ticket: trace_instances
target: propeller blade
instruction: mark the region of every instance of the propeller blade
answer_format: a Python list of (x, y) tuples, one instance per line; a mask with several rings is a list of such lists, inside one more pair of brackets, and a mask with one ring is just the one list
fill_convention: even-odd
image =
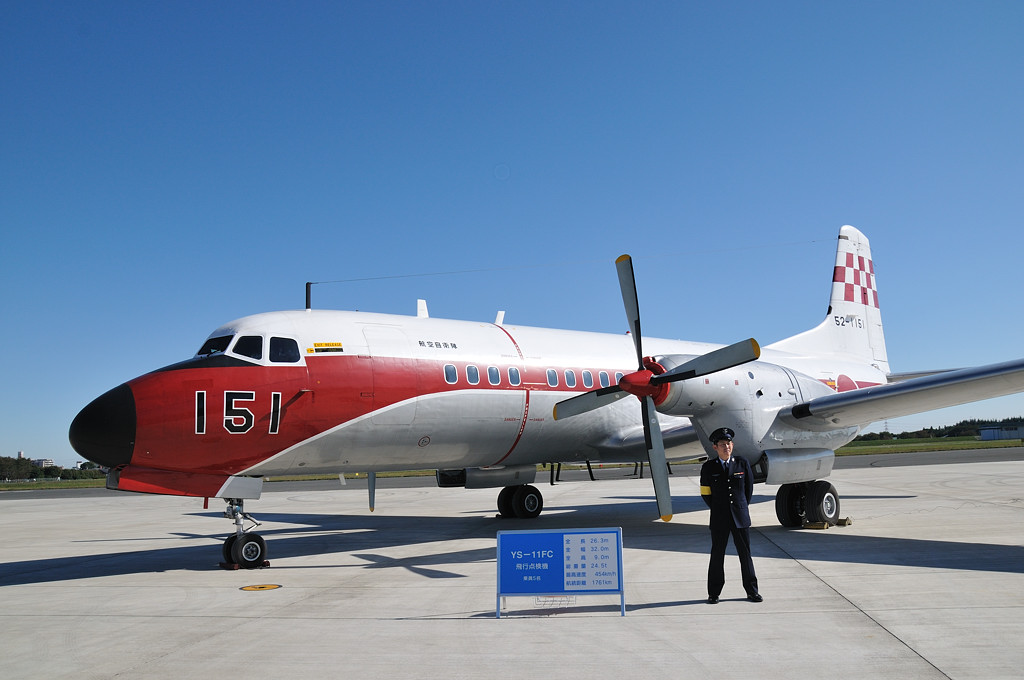
[(641, 400), (645, 432), (648, 440), (648, 457), (660, 518), (666, 522), (671, 521), (673, 513), (671, 495), (667, 469), (667, 462), (660, 425), (658, 421), (653, 398), (649, 396)]
[(664, 373), (653, 377), (650, 382), (655, 385), (693, 378), (717, 372), (758, 359), (760, 355), (760, 347), (754, 338), (748, 339), (719, 349), (697, 357)]
[(643, 356), (638, 297), (636, 290), (634, 273), (631, 258), (627, 253), (617, 259), (615, 264), (618, 273), (620, 288), (628, 324), (636, 351), (639, 370), (644, 368), (642, 361)]
[(639, 306), (632, 260), (628, 254), (624, 254), (615, 261), (624, 308), (636, 352), (638, 372), (627, 377), (625, 388), (606, 388), (581, 395), (556, 404), (554, 414), (556, 420), (592, 410), (625, 396), (627, 390), (640, 398), (645, 438), (659, 513), (664, 522), (671, 520), (673, 512), (663, 438), (653, 397), (649, 387), (717, 372), (760, 358), (760, 347), (753, 338), (716, 350), (695, 358), (658, 376), (652, 376), (643, 363), (642, 339)]
[(556, 421), (587, 412), (610, 404), (629, 395), (616, 385), (587, 392), (556, 403), (553, 410), (553, 417)]

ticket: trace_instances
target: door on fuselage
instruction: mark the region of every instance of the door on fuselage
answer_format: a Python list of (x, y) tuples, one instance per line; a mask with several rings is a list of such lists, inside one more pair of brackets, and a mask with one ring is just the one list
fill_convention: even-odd
[(370, 419), (374, 425), (409, 425), (415, 420), (417, 407), (416, 397), (419, 393), (419, 378), (416, 363), (412, 357), (410, 341), (403, 331), (397, 327), (381, 325), (368, 325), (363, 328), (363, 334), (367, 343), (372, 371), (373, 414)]

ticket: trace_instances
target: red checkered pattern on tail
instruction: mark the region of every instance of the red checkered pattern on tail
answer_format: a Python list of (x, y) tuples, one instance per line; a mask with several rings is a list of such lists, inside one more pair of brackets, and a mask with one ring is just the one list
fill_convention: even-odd
[(872, 261), (848, 251), (845, 255), (845, 264), (836, 264), (834, 272), (833, 283), (844, 285), (844, 301), (855, 302), (879, 308), (878, 296), (875, 287), (875, 279)]

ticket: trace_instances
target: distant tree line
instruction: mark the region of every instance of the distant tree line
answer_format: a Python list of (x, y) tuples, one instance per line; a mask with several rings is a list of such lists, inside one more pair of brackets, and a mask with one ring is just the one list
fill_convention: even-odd
[(0, 480), (40, 479), (44, 478), (57, 479), (88, 479), (105, 477), (105, 473), (94, 464), (90, 463), (83, 464), (83, 469), (66, 469), (60, 466), (49, 466), (41, 467), (33, 464), (31, 460), (23, 458), (0, 457)]
[(915, 431), (907, 431), (897, 434), (885, 431), (878, 433), (867, 433), (858, 436), (855, 441), (872, 441), (917, 438), (933, 438), (979, 436), (981, 427), (1009, 427), (1024, 426), (1024, 417), (1013, 417), (996, 421), (971, 419), (961, 421), (953, 425), (933, 428), (926, 428)]

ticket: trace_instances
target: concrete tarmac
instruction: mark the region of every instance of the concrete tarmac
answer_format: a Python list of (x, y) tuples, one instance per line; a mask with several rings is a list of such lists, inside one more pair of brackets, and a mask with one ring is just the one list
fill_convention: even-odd
[[(0, 493), (0, 678), (356, 677), (487, 678), (502, 676), (604, 680), (671, 676), (689, 678), (1020, 678), (1024, 669), (1024, 461), (1018, 460), (903, 466), (893, 464), (837, 469), (830, 479), (841, 495), (841, 514), (854, 524), (825, 530), (783, 529), (774, 516), (774, 487), (756, 486), (751, 540), (763, 603), (745, 601), (733, 548), (726, 560), (727, 583), (720, 605), (705, 605), (709, 535), (694, 466), (678, 466), (670, 479), (677, 514), (668, 525), (657, 520), (649, 479), (625, 478), (623, 470), (598, 470), (599, 482), (537, 483), (545, 497), (545, 513), (534, 521), (495, 518), (495, 491), (390, 486), (379, 479), (375, 513), (367, 512), (365, 491), (353, 487), (268, 489), (261, 501), (248, 503), (268, 544), (269, 568), (231, 572), (218, 567), (223, 537), (233, 528), (215, 499), (205, 511), (201, 500), (112, 493), (70, 499)], [(620, 617), (618, 595), (553, 599), (510, 596), (500, 619), (495, 618), (497, 530), (593, 528), (622, 527), (626, 614)]]

